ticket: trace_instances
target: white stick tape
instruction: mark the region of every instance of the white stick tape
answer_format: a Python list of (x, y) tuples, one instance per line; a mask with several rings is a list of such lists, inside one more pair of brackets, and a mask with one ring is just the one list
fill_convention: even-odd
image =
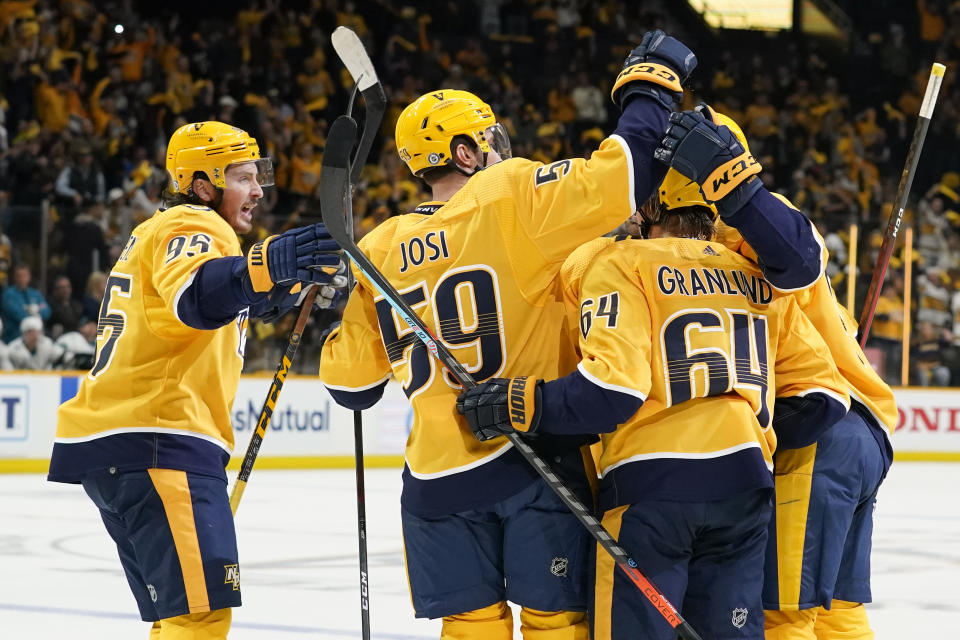
[(331, 40), (336, 52), (362, 91), (376, 84), (378, 80), (371, 61), (362, 43), (357, 35), (347, 27), (340, 26), (332, 33)]
[(938, 63), (934, 63), (930, 75), (921, 107), (919, 112), (920, 117), (930, 119), (936, 102), (945, 70), (945, 65)]

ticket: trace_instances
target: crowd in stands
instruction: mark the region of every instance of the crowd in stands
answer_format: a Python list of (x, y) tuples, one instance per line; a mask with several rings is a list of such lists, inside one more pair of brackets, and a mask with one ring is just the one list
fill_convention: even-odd
[[(647, 29), (661, 27), (700, 52), (700, 63), (685, 95), (683, 109), (705, 101), (742, 124), (769, 188), (783, 193), (814, 220), (832, 251), (828, 274), (845, 301), (850, 225), (859, 225), (857, 309), (861, 307), (894, 198), (932, 60), (960, 69), (960, 3), (940, 0), (840, 2), (853, 24), (842, 43), (792, 35), (710, 31), (683, 3), (568, 0), (432, 0), (408, 4), (383, 1), (260, 0), (204, 5), (201, 14), (185, 2), (144, 3), (79, 0), (0, 0), (0, 265), (3, 327), (0, 368), (89, 367), (106, 275), (134, 226), (161, 207), (166, 180), (164, 150), (169, 133), (185, 122), (218, 119), (248, 129), (275, 163), (277, 187), (266, 191), (243, 249), (272, 233), (317, 220), (322, 157), (328, 124), (346, 109), (352, 82), (330, 47), (329, 35), (338, 24), (353, 27), (371, 51), (390, 103), (374, 152), (355, 191), (356, 232), (359, 237), (387, 218), (410, 210), (427, 196), (396, 155), (391, 134), (398, 111), (423, 92), (440, 87), (469, 89), (488, 101), (509, 130), (516, 155), (546, 162), (590, 153), (617, 121), (608, 90), (625, 55)], [(911, 384), (960, 385), (960, 140), (958, 87), (948, 70), (903, 224), (915, 229)], [(896, 251), (872, 333), (872, 354), (890, 382), (899, 383), (904, 281), (903, 251)], [(245, 371), (274, 370), (295, 317), (289, 314), (273, 325), (252, 322)], [(338, 315), (337, 310), (314, 314), (295, 369), (315, 373), (319, 335)]]

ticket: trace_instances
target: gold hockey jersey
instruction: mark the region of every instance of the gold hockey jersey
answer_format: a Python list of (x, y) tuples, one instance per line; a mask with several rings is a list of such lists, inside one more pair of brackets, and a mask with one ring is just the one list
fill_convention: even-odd
[[(556, 279), (563, 260), (579, 244), (615, 228), (634, 211), (632, 162), (625, 144), (615, 136), (607, 139), (590, 159), (564, 160), (547, 165), (515, 157), (476, 173), (447, 203), (431, 215), (413, 213), (388, 219), (360, 241), (361, 248), (459, 361), (478, 379), (528, 374), (550, 379), (568, 372), (576, 362)], [(406, 447), (403, 504), (420, 513), (449, 513), (493, 502), (518, 490), (535, 477), (506, 440), (479, 442), (455, 407), (458, 385), (360, 273), (338, 330), (331, 333), (322, 350), (320, 376), (324, 384), (335, 392), (361, 392), (378, 386), (392, 374), (400, 381), (413, 407), (413, 422)]]
[[(826, 275), (822, 275), (813, 285), (793, 293), (801, 309), (813, 324), (826, 343), (839, 370), (846, 382), (851, 397), (865, 407), (880, 427), (892, 435), (897, 423), (897, 408), (892, 390), (880, 377), (868, 362), (856, 338), (858, 324), (839, 303)], [(756, 262), (756, 254), (735, 229), (719, 222), (717, 237), (725, 246)]]
[(50, 479), (76, 482), (85, 473), (111, 468), (122, 470), (157, 466), (222, 474), (234, 440), (229, 414), (242, 366), (248, 312), (240, 312), (235, 322), (214, 330), (198, 330), (183, 323), (177, 315), (177, 301), (203, 263), (218, 257), (241, 255), (237, 235), (227, 222), (210, 208), (182, 204), (157, 213), (134, 229), (126, 246), (109, 275), (100, 313), (95, 364), (83, 379), (77, 395), (60, 407)]
[(644, 401), (640, 409), (614, 432), (603, 435), (601, 504), (605, 508), (626, 503), (642, 494), (680, 500), (695, 494), (701, 499), (712, 499), (752, 488), (772, 485), (772, 456), (777, 440), (771, 427), (774, 398), (820, 393), (848, 407), (846, 388), (820, 336), (790, 296), (776, 293), (752, 262), (714, 242), (671, 238), (615, 242), (602, 251), (582, 276), (579, 325), (582, 359), (578, 369), (588, 381), (607, 389), (631, 394)]

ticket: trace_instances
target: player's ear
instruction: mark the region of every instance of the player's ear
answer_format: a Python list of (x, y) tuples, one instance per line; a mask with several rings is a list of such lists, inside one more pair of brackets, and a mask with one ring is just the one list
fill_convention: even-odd
[(206, 179), (202, 177), (195, 177), (192, 184), (192, 190), (199, 198), (205, 202), (212, 202), (216, 197), (216, 192), (214, 186)]
[(453, 154), (453, 159), (457, 166), (466, 169), (472, 169), (478, 165), (479, 150), (472, 148), (468, 145), (462, 142), (454, 145)]

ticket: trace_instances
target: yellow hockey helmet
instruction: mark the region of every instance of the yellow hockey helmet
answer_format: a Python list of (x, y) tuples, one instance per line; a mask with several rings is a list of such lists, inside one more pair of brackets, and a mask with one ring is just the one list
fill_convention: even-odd
[(225, 173), (229, 165), (250, 162), (256, 163), (258, 183), (262, 186), (273, 185), (273, 169), (270, 157), (261, 158), (257, 141), (242, 129), (218, 121), (205, 121), (182, 126), (173, 133), (168, 144), (166, 167), (172, 181), (172, 190), (186, 195), (192, 184), (195, 172), (203, 172), (215, 187), (225, 188)]
[(395, 137), (398, 154), (414, 175), (420, 175), (427, 169), (451, 164), (451, 142), (456, 135), (466, 135), (476, 143), (482, 152), (487, 153), (493, 148), (504, 159), (511, 157), (509, 138), (505, 130), (497, 121), (489, 105), (470, 92), (452, 89), (443, 89), (423, 95), (404, 109), (397, 121)]
[[(670, 168), (660, 186), (659, 193), (659, 202), (668, 210), (692, 206), (704, 206), (711, 210), (716, 217), (717, 209), (713, 204), (708, 204), (704, 199), (698, 184), (690, 180), (672, 168)], [(705, 104), (701, 112), (719, 126), (727, 126), (743, 146), (745, 151), (749, 154), (749, 147), (745, 134), (737, 123), (731, 118), (714, 110)]]
[(716, 217), (717, 209), (713, 204), (709, 204), (704, 200), (699, 184), (687, 178), (674, 169), (670, 167), (659, 189), (659, 201), (666, 211), (681, 208), (695, 206), (702, 206), (711, 210)]

